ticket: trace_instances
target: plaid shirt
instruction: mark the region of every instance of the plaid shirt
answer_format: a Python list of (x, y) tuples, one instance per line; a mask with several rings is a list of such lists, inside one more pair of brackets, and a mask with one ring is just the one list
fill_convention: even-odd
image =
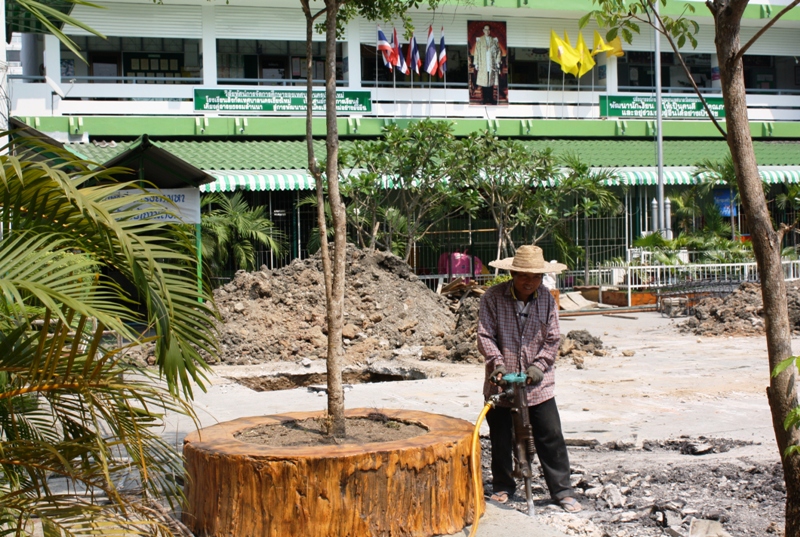
[(540, 285), (536, 298), (531, 299), (527, 320), (518, 316), (516, 301), (511, 292), (513, 283), (509, 281), (491, 287), (483, 296), (480, 303), (478, 331), (478, 348), (485, 359), (486, 378), (483, 392), (486, 399), (502, 390), (488, 380), (491, 373), (502, 364), (509, 373), (523, 372), (533, 364), (544, 372), (544, 378), (539, 384), (525, 387), (529, 406), (537, 405), (554, 397), (554, 384), (555, 362), (560, 342), (560, 334), (557, 309), (554, 298), (546, 287)]

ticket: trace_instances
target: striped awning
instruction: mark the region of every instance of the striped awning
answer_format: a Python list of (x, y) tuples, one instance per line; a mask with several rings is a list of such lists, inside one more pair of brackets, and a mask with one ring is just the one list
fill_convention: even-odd
[[(267, 170), (245, 171), (203, 170), (215, 178), (214, 182), (199, 186), (201, 192), (232, 192), (236, 190), (267, 191), (280, 191), (313, 190), (315, 186), (314, 179), (304, 170)], [(616, 178), (606, 181), (607, 186), (636, 185), (658, 185), (657, 169), (649, 167), (640, 168), (620, 168), (613, 170)], [(800, 183), (800, 167), (765, 167), (759, 167), (761, 179), (768, 184), (791, 183)], [(664, 185), (694, 185), (702, 180), (692, 175), (693, 167), (666, 167), (664, 171)], [(555, 186), (559, 178), (554, 177), (544, 182), (544, 186)], [(385, 186), (393, 186), (390, 180)]]
[[(614, 170), (616, 178), (606, 182), (609, 186), (630, 185), (658, 185), (658, 179), (657, 168), (649, 167), (645, 168), (621, 168)], [(791, 183), (800, 183), (800, 167), (765, 167), (759, 167), (760, 178), (768, 184)], [(688, 167), (669, 167), (664, 169), (664, 185), (693, 185), (702, 181), (703, 176), (697, 177), (693, 175), (694, 168)]]
[(216, 181), (200, 186), (200, 192), (231, 192), (237, 190), (266, 191), (283, 191), (310, 190), (315, 188), (314, 179), (304, 170), (256, 170), (252, 171), (236, 170), (229, 171), (221, 170), (204, 170), (210, 175), (214, 177)]

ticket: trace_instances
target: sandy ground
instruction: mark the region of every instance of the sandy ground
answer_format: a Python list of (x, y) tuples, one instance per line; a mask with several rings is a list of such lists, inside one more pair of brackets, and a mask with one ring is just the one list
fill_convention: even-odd
[[(556, 396), (566, 437), (570, 445), (575, 480), (595, 484), (613, 479), (625, 491), (629, 480), (640, 482), (645, 475), (648, 488), (627, 491), (628, 504), (614, 508), (598, 500), (583, 499), (587, 509), (578, 517), (548, 510), (546, 492), (537, 486), (537, 502), (544, 510), (539, 519), (569, 535), (629, 537), (663, 535), (664, 528), (654, 520), (675, 507), (678, 515), (669, 521), (677, 535), (688, 535), (691, 518), (715, 518), (728, 526), (732, 535), (764, 535), (766, 526), (779, 535), (783, 523), (780, 493), (734, 498), (746, 484), (735, 485), (740, 473), (758, 474), (762, 488), (773, 488), (778, 460), (765, 392), (769, 377), (764, 337), (710, 338), (682, 333), (674, 326), (684, 319), (668, 319), (653, 311), (619, 316), (598, 315), (564, 318), (561, 322), (562, 333), (583, 329), (602, 339), (608, 355), (586, 357), (584, 369), (578, 369), (568, 359), (558, 363)], [(482, 365), (411, 360), (402, 357), (372, 366), (419, 371), (428, 376), (421, 380), (355, 384), (345, 390), (347, 407), (400, 408), (440, 413), (475, 422), (483, 405), (481, 394)], [(256, 392), (236, 382), (237, 378), (292, 372), (300, 374), (324, 367), (318, 360), (306, 367), (297, 361), (244, 366), (216, 366), (206, 393), (196, 393), (195, 408), (202, 426), (246, 416), (325, 409), (325, 394), (306, 388)], [(735, 441), (733, 449), (700, 457), (683, 455), (674, 449), (642, 450), (645, 444), (702, 437)], [(170, 417), (164, 434), (177, 445), (194, 426), (187, 420)], [(768, 507), (744, 520), (736, 514), (761, 503)], [(578, 448), (593, 441), (605, 446), (625, 446), (622, 450)], [(680, 508), (662, 504), (672, 499), (679, 498)]]
[[(774, 439), (765, 392), (768, 381), (766, 346), (763, 337), (707, 338), (680, 333), (673, 326), (682, 319), (667, 319), (654, 312), (625, 314), (626, 318), (598, 315), (566, 318), (561, 321), (561, 332), (584, 329), (603, 340), (609, 355), (586, 357), (584, 369), (578, 369), (568, 361), (558, 362), (556, 395), (566, 436), (573, 439), (640, 443), (645, 439), (663, 439), (685, 435), (713, 435), (770, 444)], [(428, 379), (385, 383), (355, 384), (345, 390), (347, 407), (402, 408), (438, 412), (475, 422), (483, 404), (480, 392), (483, 372), (482, 365), (409, 360), (400, 356), (386, 366), (423, 371)], [(243, 416), (324, 409), (327, 401), (323, 394), (305, 388), (268, 392), (256, 392), (235, 382), (236, 378), (291, 372), (302, 374), (325, 367), (320, 360), (308, 368), (292, 361), (244, 366), (216, 366), (209, 380), (208, 392), (196, 392), (195, 407), (202, 426)], [(179, 440), (192, 428), (187, 420), (171, 419), (166, 432)]]

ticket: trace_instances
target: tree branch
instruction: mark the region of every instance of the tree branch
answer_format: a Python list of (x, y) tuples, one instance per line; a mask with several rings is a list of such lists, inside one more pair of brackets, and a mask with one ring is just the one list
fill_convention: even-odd
[[(709, 108), (707, 103), (704, 97), (700, 91), (690, 71), (670, 34), (666, 31), (659, 14), (653, 10), (653, 13), (658, 23), (659, 28), (655, 28), (656, 32), (665, 36), (679, 61), (693, 88), (700, 100), (709, 118), (725, 140), (727, 140), (727, 134), (723, 129)], [(793, 0), (796, 2), (800, 2), (800, 0)]]
[(794, 0), (783, 9), (765, 25), (744, 45), (740, 49), (736, 54), (733, 59), (734, 62), (741, 58), (750, 47), (770, 28), (786, 13), (792, 9), (800, 3), (800, 0)]

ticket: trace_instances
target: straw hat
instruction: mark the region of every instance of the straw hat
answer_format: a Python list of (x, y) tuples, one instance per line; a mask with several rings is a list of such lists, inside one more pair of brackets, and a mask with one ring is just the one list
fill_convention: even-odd
[(519, 272), (539, 274), (548, 273), (560, 273), (568, 267), (562, 263), (552, 262), (545, 262), (542, 249), (537, 246), (529, 245), (524, 245), (517, 249), (516, 256), (490, 262), (490, 266), (498, 269)]

